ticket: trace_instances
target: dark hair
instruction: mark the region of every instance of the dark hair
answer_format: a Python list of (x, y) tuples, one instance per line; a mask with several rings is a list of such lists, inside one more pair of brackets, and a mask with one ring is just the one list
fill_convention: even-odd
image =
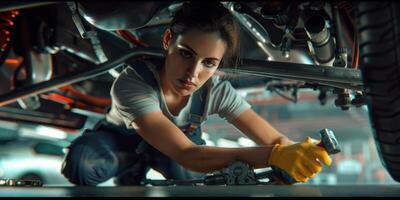
[(239, 30), (238, 26), (229, 11), (221, 3), (217, 2), (184, 2), (181, 9), (175, 13), (174, 17), (171, 22), (170, 28), (172, 33), (172, 40), (176, 39), (176, 35), (180, 35), (185, 33), (190, 30), (195, 29), (206, 32), (214, 32), (218, 33), (221, 38), (226, 42), (227, 46), (222, 62), (222, 66), (228, 66), (232, 64), (237, 61), (238, 57), (239, 47)]

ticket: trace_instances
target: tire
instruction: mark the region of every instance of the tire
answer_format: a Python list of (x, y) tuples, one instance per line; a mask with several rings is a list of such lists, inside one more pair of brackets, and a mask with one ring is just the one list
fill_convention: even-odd
[(400, 4), (393, 2), (361, 2), (357, 4), (356, 21), (358, 32), (360, 55), (360, 68), (362, 72), (362, 76), (366, 91), (367, 103), (372, 130), (376, 142), (377, 150), (383, 165), (395, 181), (400, 182), (400, 42)]
[(24, 175), (19, 179), (24, 180), (38, 180), (42, 182), (43, 184), (43, 179), (38, 175), (33, 173), (29, 173)]

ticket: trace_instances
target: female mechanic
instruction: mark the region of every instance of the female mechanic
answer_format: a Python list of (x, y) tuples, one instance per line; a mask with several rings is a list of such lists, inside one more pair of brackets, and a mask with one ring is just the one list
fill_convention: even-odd
[[(111, 90), (112, 104), (106, 118), (92, 130), (86, 131), (71, 144), (63, 164), (62, 173), (71, 182), (77, 185), (96, 185), (114, 177), (116, 185), (139, 185), (150, 168), (159, 172), (167, 179), (181, 179), (199, 178), (210, 172), (219, 170), (237, 160), (245, 162), (255, 168), (264, 168), (270, 166), (275, 166), (282, 169), (299, 182), (305, 182), (322, 170), (322, 164), (330, 165), (331, 159), (324, 149), (316, 145), (317, 141), (308, 137), (304, 141), (295, 143), (276, 130), (255, 112), (247, 102), (239, 96), (228, 81), (220, 81), (216, 73), (219, 67), (230, 65), (238, 58), (239, 40), (239, 29), (229, 11), (220, 2), (198, 3), (192, 2), (183, 4), (182, 8), (177, 12), (162, 37), (162, 44), (166, 54), (163, 59), (147, 59), (127, 61), (128, 65), (114, 82)], [(207, 116), (217, 114), (232, 124), (256, 143), (256, 147), (230, 148), (207, 146), (201, 136), (201, 127)]]

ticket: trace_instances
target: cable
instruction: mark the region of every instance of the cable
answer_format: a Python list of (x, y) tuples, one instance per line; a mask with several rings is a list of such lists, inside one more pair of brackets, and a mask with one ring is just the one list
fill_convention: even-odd
[(285, 99), (294, 103), (298, 102), (297, 101), (297, 98), (293, 98), (286, 95), (282, 93), (282, 92), (275, 88), (271, 88), (271, 91), (275, 92), (280, 96)]

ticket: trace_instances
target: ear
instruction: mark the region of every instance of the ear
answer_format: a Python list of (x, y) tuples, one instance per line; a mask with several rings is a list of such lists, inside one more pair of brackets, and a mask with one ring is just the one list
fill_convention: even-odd
[(167, 29), (166, 29), (163, 35), (163, 46), (165, 50), (167, 50), (169, 46), (172, 36), (171, 30), (169, 28)]

